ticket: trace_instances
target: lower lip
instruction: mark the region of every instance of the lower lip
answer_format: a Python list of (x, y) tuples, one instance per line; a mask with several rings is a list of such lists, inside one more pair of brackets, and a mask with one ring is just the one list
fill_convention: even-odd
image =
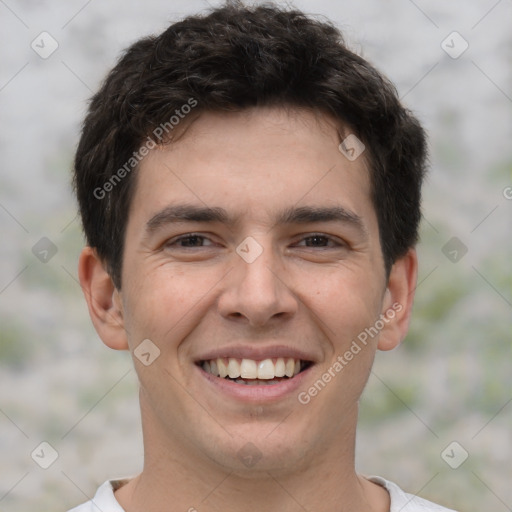
[(251, 385), (239, 384), (228, 379), (215, 376), (205, 371), (197, 365), (195, 365), (201, 376), (217, 390), (224, 394), (243, 401), (250, 402), (261, 402), (276, 401), (288, 397), (300, 388), (312, 367), (307, 368), (292, 378), (280, 382), (275, 384), (268, 385), (264, 384), (260, 385)]

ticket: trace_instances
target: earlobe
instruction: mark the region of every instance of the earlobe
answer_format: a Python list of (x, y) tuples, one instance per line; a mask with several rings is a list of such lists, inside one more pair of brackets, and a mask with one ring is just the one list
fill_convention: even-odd
[(104, 267), (95, 250), (90, 247), (86, 247), (82, 250), (79, 260), (78, 272), (80, 283), (86, 299), (91, 319), (99, 336), (108, 347), (118, 350), (128, 350), (128, 345), (124, 323), (122, 304), (120, 293), (116, 288), (110, 276)]
[(390, 350), (401, 344), (407, 333), (412, 309), (417, 277), (417, 256), (415, 248), (408, 250), (407, 254), (396, 261), (392, 267), (384, 297), (382, 314), (386, 323), (379, 336), (378, 349), (383, 350)]

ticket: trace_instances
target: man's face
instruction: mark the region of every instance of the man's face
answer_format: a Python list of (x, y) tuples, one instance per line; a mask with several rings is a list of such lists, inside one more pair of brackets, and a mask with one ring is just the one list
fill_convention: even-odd
[[(373, 325), (385, 309), (386, 280), (375, 212), (371, 201), (369, 177), (363, 155), (352, 162), (338, 150), (339, 140), (333, 121), (308, 112), (256, 109), (230, 114), (204, 113), (178, 141), (153, 151), (141, 164), (127, 226), (120, 295), (124, 322), (132, 352), (146, 340), (146, 363), (160, 351), (160, 355), (147, 366), (134, 356), (141, 387), (140, 394), (145, 435), (161, 446), (173, 444), (181, 455), (240, 470), (252, 466), (266, 470), (293, 467), (297, 469), (324, 455), (355, 427), (357, 402), (368, 377), (377, 344), (377, 334), (340, 368), (336, 364), (362, 332)], [(324, 386), (317, 385), (317, 393), (309, 391), (324, 374)]]

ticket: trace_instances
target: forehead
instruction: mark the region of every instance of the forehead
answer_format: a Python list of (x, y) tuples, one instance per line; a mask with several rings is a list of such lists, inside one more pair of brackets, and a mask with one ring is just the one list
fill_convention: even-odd
[(340, 135), (340, 128), (333, 119), (322, 114), (304, 110), (265, 108), (256, 108), (234, 113), (204, 112), (189, 125), (178, 140), (152, 150), (139, 166), (135, 193), (130, 214), (147, 220), (157, 211), (170, 205), (187, 203), (214, 208), (221, 207), (239, 218), (246, 212), (259, 222), (270, 221), (275, 213), (294, 206), (340, 206), (355, 213), (370, 223), (375, 220), (370, 194), (369, 174), (364, 153), (355, 160), (349, 160), (339, 148), (341, 140), (351, 133), (345, 129), (344, 135)]

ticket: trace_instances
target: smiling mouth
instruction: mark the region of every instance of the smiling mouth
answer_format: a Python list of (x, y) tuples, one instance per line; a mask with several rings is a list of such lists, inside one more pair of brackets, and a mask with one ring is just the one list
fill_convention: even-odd
[(280, 358), (266, 359), (258, 361), (250, 359), (220, 358), (199, 361), (197, 364), (207, 373), (217, 377), (232, 381), (238, 384), (245, 385), (274, 385), (291, 379), (311, 366), (313, 362), (292, 358)]

